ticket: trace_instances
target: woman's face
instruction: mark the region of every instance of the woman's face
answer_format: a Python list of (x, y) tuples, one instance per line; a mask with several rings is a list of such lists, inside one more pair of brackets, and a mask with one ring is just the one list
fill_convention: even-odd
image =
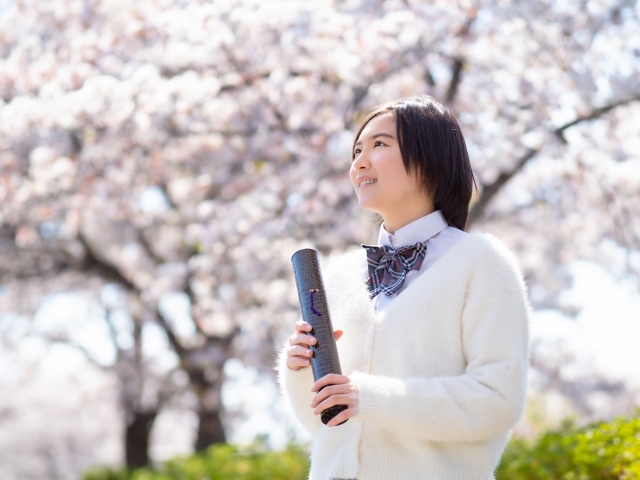
[(354, 147), (354, 158), (350, 171), (350, 178), (362, 208), (378, 213), (385, 219), (385, 228), (390, 223), (399, 227), (403, 226), (404, 219), (414, 216), (413, 212), (418, 209), (422, 211), (426, 201), (430, 201), (414, 174), (408, 175), (404, 167), (397, 138), (395, 119), (390, 113), (374, 117), (364, 128)]

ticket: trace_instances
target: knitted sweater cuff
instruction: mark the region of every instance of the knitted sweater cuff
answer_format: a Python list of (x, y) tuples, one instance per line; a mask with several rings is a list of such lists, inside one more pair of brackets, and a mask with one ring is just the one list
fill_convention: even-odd
[(320, 418), (312, 413), (313, 409), (310, 406), (315, 393), (310, 391), (314, 382), (312, 369), (308, 367), (297, 370), (290, 369), (287, 365), (287, 352), (285, 346), (280, 350), (276, 367), (277, 378), (282, 392), (287, 400), (291, 411), (296, 419), (308, 430), (313, 433), (321, 426)]
[(400, 380), (386, 377), (374, 376), (362, 372), (355, 371), (349, 377), (358, 390), (359, 402), (359, 415), (364, 423), (376, 423), (388, 421), (397, 405), (393, 402), (392, 398), (399, 395), (403, 395), (405, 390), (405, 384)]

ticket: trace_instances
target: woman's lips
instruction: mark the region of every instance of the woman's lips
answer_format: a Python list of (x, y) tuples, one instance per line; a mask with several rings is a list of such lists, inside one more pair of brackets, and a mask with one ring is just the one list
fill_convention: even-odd
[(370, 179), (366, 180), (367, 183), (360, 182), (359, 186), (360, 190), (362, 188), (368, 187), (377, 183), (377, 179)]

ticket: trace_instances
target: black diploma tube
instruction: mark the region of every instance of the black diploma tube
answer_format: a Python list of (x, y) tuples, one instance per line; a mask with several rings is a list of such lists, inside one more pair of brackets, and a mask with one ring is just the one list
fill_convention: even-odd
[[(303, 249), (296, 252), (292, 257), (292, 262), (303, 319), (312, 326), (311, 334), (316, 338), (317, 344), (308, 346), (312, 351), (311, 364), (315, 382), (329, 373), (342, 374), (336, 343), (334, 336), (318, 259), (318, 253), (312, 249)], [(321, 414), (321, 421), (325, 424), (342, 411), (347, 409), (347, 405), (337, 405), (324, 410)]]

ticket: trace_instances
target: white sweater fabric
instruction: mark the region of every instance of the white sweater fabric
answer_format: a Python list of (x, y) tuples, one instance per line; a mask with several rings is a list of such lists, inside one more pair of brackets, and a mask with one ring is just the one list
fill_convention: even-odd
[(466, 236), (394, 299), (387, 307), (376, 313), (371, 304), (365, 282), (367, 275), (365, 249), (352, 251), (330, 260), (323, 267), (323, 276), (334, 329), (342, 329), (345, 335), (337, 342), (342, 370), (359, 389), (359, 413), (345, 424), (334, 427), (326, 427), (310, 408), (314, 394), (309, 390), (314, 382), (311, 366), (295, 372), (286, 366), (286, 349), (281, 350), (276, 368), (281, 387), (297, 420), (313, 434), (310, 479), (315, 480), (344, 479), (373, 480), (384, 479), (491, 480), (512, 429), (524, 409), (529, 358), (528, 331), (529, 310), (525, 286), (515, 258), (500, 241), (490, 235), (474, 233)]

